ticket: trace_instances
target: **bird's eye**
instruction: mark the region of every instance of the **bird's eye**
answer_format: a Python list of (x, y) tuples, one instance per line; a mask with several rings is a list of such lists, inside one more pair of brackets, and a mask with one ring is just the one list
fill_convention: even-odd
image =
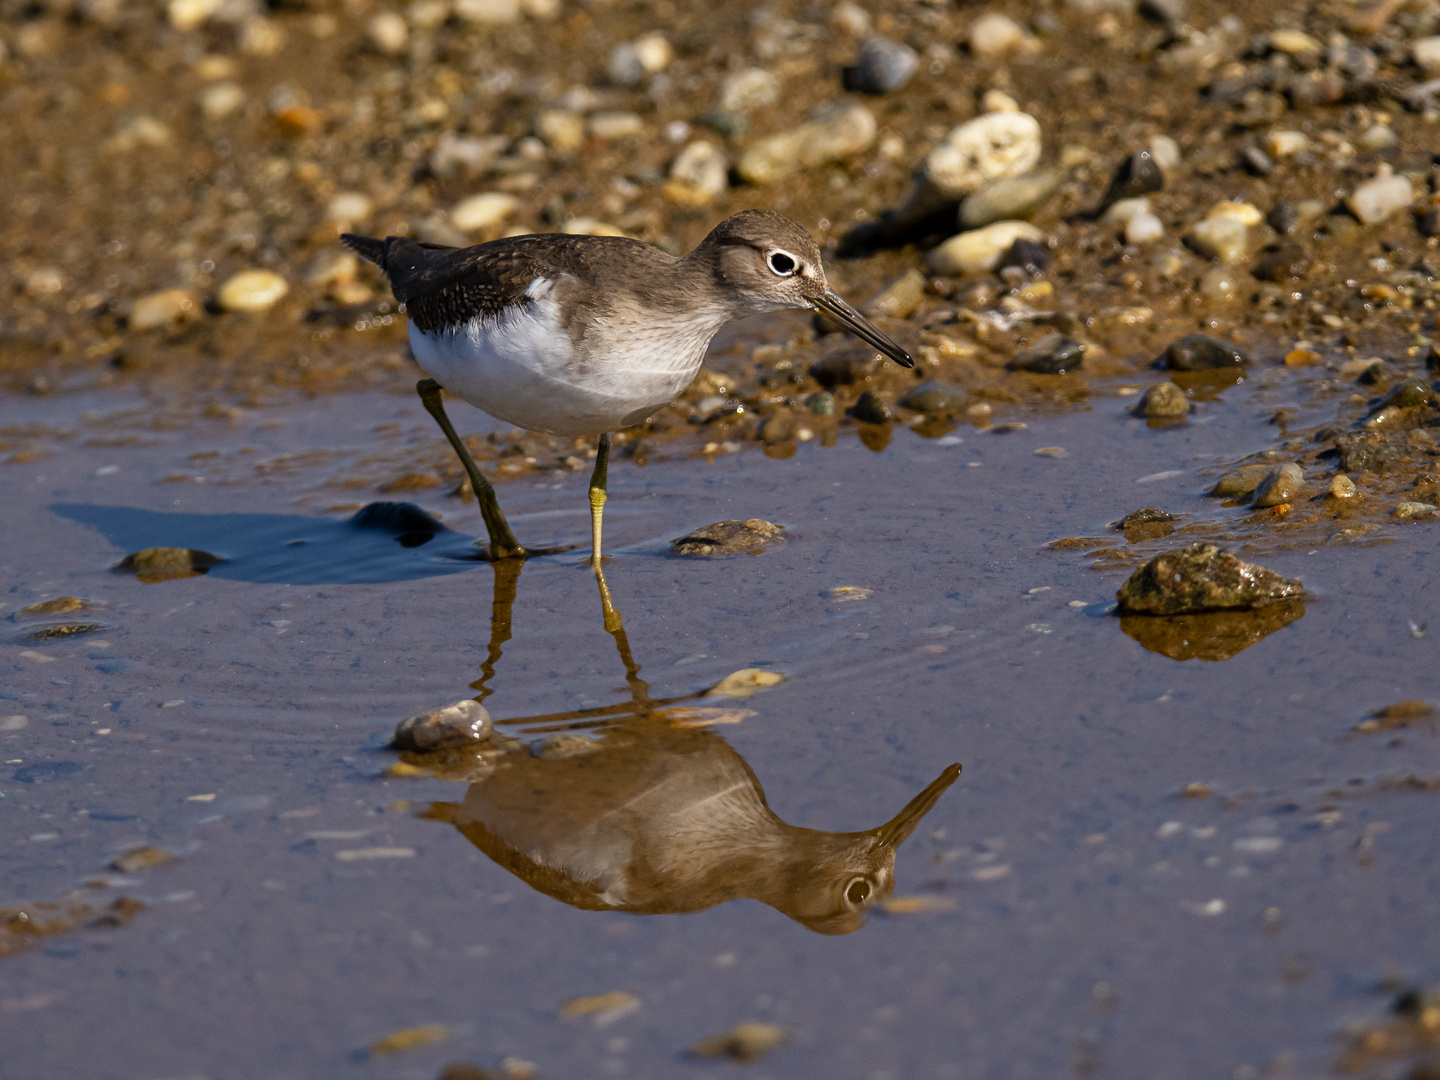
[(792, 275), (798, 269), (798, 261), (794, 256), (784, 251), (778, 250), (770, 253), (767, 260), (769, 268), (776, 274), (783, 277)]
[(865, 878), (861, 877), (852, 880), (847, 887), (845, 894), (846, 899), (851, 905), (858, 906), (863, 905), (870, 895), (872, 887)]

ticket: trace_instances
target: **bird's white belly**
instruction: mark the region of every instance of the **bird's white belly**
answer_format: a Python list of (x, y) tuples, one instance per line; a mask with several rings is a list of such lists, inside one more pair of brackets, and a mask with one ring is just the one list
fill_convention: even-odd
[(590, 357), (581, 357), (560, 324), (554, 300), (542, 297), (498, 317), (476, 319), (455, 331), (422, 332), (411, 322), (409, 333), (412, 349), (421, 368), (453, 394), (497, 418), (526, 429), (557, 435), (592, 435), (636, 424), (674, 399), (692, 379), (719, 324), (686, 319), (682, 325), (652, 325), (622, 334), (602, 325), (591, 339)]

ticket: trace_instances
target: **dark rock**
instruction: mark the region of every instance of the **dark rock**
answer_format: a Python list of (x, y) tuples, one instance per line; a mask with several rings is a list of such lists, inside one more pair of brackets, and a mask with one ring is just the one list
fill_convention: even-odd
[(183, 548), (161, 548), (142, 549), (126, 556), (116, 567), (117, 571), (133, 573), (143, 582), (150, 583), (202, 575), (210, 568), (224, 561), (221, 557), (202, 551)]
[(696, 117), (695, 122), (698, 126), (704, 127), (727, 139), (741, 139), (748, 133), (750, 125), (749, 116), (743, 112), (716, 108), (703, 113)]
[(1248, 356), (1235, 346), (1222, 340), (1203, 334), (1191, 334), (1169, 345), (1157, 365), (1175, 371), (1200, 371), (1243, 366), (1248, 363)]
[(1417, 226), (1421, 236), (1432, 237), (1440, 236), (1440, 206), (1432, 206), (1418, 220)]
[(1259, 280), (1279, 283), (1303, 278), (1309, 271), (1311, 264), (1310, 256), (1299, 245), (1286, 243), (1278, 246), (1263, 256), (1252, 269), (1252, 275)]
[(104, 629), (104, 624), (98, 622), (84, 621), (82, 622), (67, 622), (32, 625), (25, 629), (23, 636), (33, 641), (45, 641), (71, 637)]
[(394, 744), (398, 749), (419, 752), (428, 752), (474, 745), (489, 740), (492, 731), (489, 713), (480, 703), (471, 698), (402, 720), (397, 726), (394, 735)]
[(379, 531), (391, 534), (401, 546), (408, 548), (420, 547), (433, 539), (437, 534), (448, 531), (444, 525), (421, 508), (414, 504), (402, 502), (373, 502), (363, 507), (346, 523), (353, 528)]
[(1033, 276), (1044, 272), (1051, 264), (1051, 255), (1047, 248), (1037, 242), (1022, 238), (1014, 241), (1001, 258), (996, 270), (1003, 270), (1009, 267), (1017, 267)]
[(824, 389), (833, 391), (837, 387), (856, 383), (872, 372), (878, 365), (876, 351), (870, 346), (847, 337), (825, 342), (821, 356), (809, 367), (808, 372)]
[(1173, 33), (1185, 25), (1188, 17), (1188, 5), (1186, 0), (1142, 0), (1139, 9), (1142, 16), (1163, 26)]
[(933, 417), (951, 417), (956, 415), (968, 404), (969, 396), (964, 389), (942, 381), (931, 380), (918, 385), (905, 394), (898, 402), (899, 406)]
[(1062, 333), (1051, 333), (1018, 353), (1007, 363), (1007, 369), (1040, 374), (1061, 374), (1080, 370), (1086, 345)]
[(848, 410), (848, 414), (856, 420), (863, 423), (878, 424), (889, 423), (892, 419), (891, 411), (883, 399), (874, 390), (866, 390), (860, 396), (855, 405)]
[(1371, 410), (1371, 416), (1385, 408), (1409, 409), (1440, 404), (1440, 397), (1424, 378), (1415, 377), (1405, 380), (1386, 396), (1381, 403)]
[(889, 93), (904, 88), (918, 69), (919, 57), (916, 51), (905, 45), (880, 36), (874, 36), (864, 41), (859, 48), (854, 65), (844, 69), (842, 75), (844, 87), (847, 91), (878, 95)]
[(1102, 201), (1101, 211), (1120, 199), (1137, 197), (1161, 190), (1164, 184), (1164, 174), (1148, 150), (1139, 150), (1128, 157), (1118, 166)]
[(695, 557), (720, 557), (741, 554), (758, 554), (767, 547), (784, 541), (784, 527), (759, 519), (750, 519), (742, 521), (725, 521), (703, 527), (670, 542), (672, 552), (677, 555)]
[(1179, 662), (1195, 659), (1212, 662), (1224, 661), (1297, 620), (1305, 614), (1304, 603), (1298, 599), (1271, 604), (1254, 611), (1221, 611), (1197, 614), (1165, 615), (1132, 614), (1121, 616), (1121, 631), (1150, 651)]
[(835, 415), (836, 403), (833, 393), (821, 390), (810, 395), (805, 399), (805, 408), (814, 415), (830, 417)]
[(1240, 158), (1242, 166), (1253, 175), (1259, 177), (1266, 177), (1274, 170), (1275, 164), (1264, 151), (1257, 147), (1249, 147), (1242, 151)]
[(1335, 439), (1339, 470), (1347, 474), (1356, 475), (1364, 472), (1381, 473), (1389, 469), (1402, 455), (1402, 450), (1381, 435), (1370, 433), (1343, 434)]
[(1164, 538), (1175, 531), (1174, 516), (1158, 508), (1145, 508), (1131, 513), (1112, 525), (1121, 531), (1128, 542)]
[(1389, 369), (1383, 360), (1377, 358), (1362, 371), (1357, 381), (1364, 385), (1377, 386), (1383, 386), (1389, 382), (1390, 374)]
[(1218, 610), (1259, 608), (1279, 601), (1298, 598), (1305, 594), (1300, 581), (1285, 578), (1265, 568), (1243, 562), (1213, 542), (1198, 542), (1157, 556), (1136, 570), (1116, 594), (1121, 610), (1130, 613), (1167, 615), (1188, 614)]
[(1266, 217), (1266, 223), (1277, 232), (1286, 235), (1291, 234), (1301, 219), (1301, 214), (1297, 205), (1287, 201), (1283, 201), (1274, 205)]

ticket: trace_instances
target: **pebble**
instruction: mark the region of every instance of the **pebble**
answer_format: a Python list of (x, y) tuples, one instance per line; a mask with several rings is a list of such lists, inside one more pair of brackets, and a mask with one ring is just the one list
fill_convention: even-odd
[(1393, 129), (1386, 125), (1377, 123), (1370, 126), (1355, 139), (1355, 145), (1364, 150), (1379, 150), (1394, 146), (1398, 141), (1398, 137)]
[(1197, 371), (1231, 367), (1244, 367), (1248, 362), (1248, 357), (1244, 352), (1228, 342), (1204, 334), (1192, 334), (1170, 344), (1161, 356), (1161, 366), (1177, 371)]
[(1144, 508), (1128, 514), (1110, 526), (1121, 531), (1127, 541), (1132, 543), (1144, 540), (1160, 539), (1171, 534), (1175, 531), (1174, 523), (1176, 519), (1172, 514), (1157, 508)]
[(1238, 278), (1231, 267), (1212, 267), (1203, 274), (1198, 282), (1197, 289), (1201, 294), (1212, 299), (1231, 299), (1238, 290)]
[[(505, 136), (466, 136), (447, 131), (442, 133), (430, 157), (430, 169), (441, 180), (456, 177), (477, 177), (493, 168), (509, 147), (512, 140)], [(583, 124), (578, 129), (583, 140)]]
[(589, 133), (596, 138), (606, 141), (610, 141), (635, 137), (644, 131), (644, 120), (638, 113), (627, 111), (604, 111), (591, 115), (588, 122)]
[(1112, 223), (1125, 224), (1137, 215), (1151, 212), (1151, 204), (1149, 198), (1142, 196), (1138, 196), (1116, 200), (1105, 210), (1099, 219), (1104, 223)]
[(71, 614), (88, 609), (91, 605), (87, 600), (72, 596), (64, 596), (28, 605), (20, 608), (18, 614), (23, 617), (40, 617), (56, 615)]
[(816, 416), (835, 416), (836, 402), (834, 395), (828, 391), (823, 390), (812, 393), (806, 398), (804, 403), (807, 410)]
[(1274, 170), (1275, 164), (1264, 151), (1256, 147), (1248, 147), (1241, 152), (1240, 159), (1242, 166), (1253, 175), (1259, 177), (1268, 176)]
[(1256, 508), (1263, 509), (1295, 502), (1304, 494), (1304, 472), (1298, 464), (1287, 463), (1270, 469), (1255, 490), (1253, 504)]
[(351, 225), (365, 222), (372, 215), (374, 206), (373, 201), (367, 194), (359, 192), (340, 192), (331, 197), (326, 208), (326, 220), (346, 225)]
[(1022, 112), (1000, 112), (983, 115), (954, 128), (927, 158), (923, 170), (924, 180), (946, 198), (963, 198), (989, 181), (1026, 174), (1038, 163), (1042, 149), (1040, 124), (1033, 116)]
[(289, 287), (285, 279), (273, 271), (252, 269), (239, 272), (228, 279), (220, 289), (217, 299), (219, 306), (226, 311), (255, 313), (267, 311), (287, 294)]
[(1346, 206), (1361, 223), (1368, 225), (1376, 224), (1385, 220), (1397, 212), (1409, 207), (1415, 197), (1411, 181), (1404, 175), (1383, 173), (1358, 185), (1345, 201)]
[(677, 157), (671, 168), (670, 175), (673, 180), (708, 200), (715, 198), (727, 190), (729, 185), (729, 158), (722, 149), (709, 142), (698, 140), (688, 144)]
[(495, 227), (513, 214), (519, 208), (519, 199), (514, 195), (504, 192), (486, 192), (470, 196), (459, 203), (450, 211), (449, 220), (454, 227), (464, 232), (470, 233)]
[(1159, 166), (1163, 173), (1167, 173), (1176, 169), (1181, 165), (1183, 159), (1179, 144), (1171, 137), (1163, 134), (1152, 137), (1148, 147), (1155, 164)]
[(201, 94), (200, 105), (203, 115), (208, 119), (216, 120), (227, 116), (241, 108), (246, 100), (245, 92), (237, 82), (223, 81), (207, 87)]
[(1303, 132), (1290, 130), (1270, 131), (1264, 138), (1264, 148), (1269, 155), (1276, 159), (1283, 159), (1304, 152), (1310, 148), (1310, 140)]
[(1069, 336), (1059, 333), (1051, 333), (1015, 355), (1005, 366), (1011, 370), (1050, 375), (1061, 374), (1076, 371), (1081, 368), (1086, 345)]
[(1106, 207), (1118, 200), (1138, 197), (1161, 190), (1164, 185), (1164, 174), (1150, 150), (1142, 149), (1132, 154), (1119, 164), (1115, 172), (1101, 205)]
[(894, 280), (862, 306), (863, 313), (873, 318), (878, 316), (897, 319), (906, 319), (918, 308), (924, 297), (928, 279), (918, 269), (911, 267), (902, 275)]
[(1131, 217), (1126, 223), (1124, 231), (1126, 244), (1133, 246), (1138, 246), (1160, 239), (1164, 234), (1164, 224), (1154, 213), (1142, 212)]
[(849, 415), (861, 423), (880, 424), (889, 423), (892, 419), (892, 413), (883, 399), (874, 390), (864, 390), (855, 404), (848, 411)]
[(183, 32), (196, 29), (218, 12), (224, 4), (224, 0), (169, 0), (167, 7), (167, 15), (172, 27)]
[(1135, 415), (1150, 418), (1166, 418), (1183, 417), (1189, 413), (1191, 406), (1182, 389), (1171, 381), (1151, 385), (1146, 389), (1134, 408)]
[(199, 302), (195, 295), (185, 289), (171, 288), (152, 293), (138, 299), (132, 307), (127, 324), (129, 330), (141, 332), (173, 325), (188, 316), (199, 312)]
[(795, 416), (787, 409), (779, 408), (766, 417), (759, 430), (759, 438), (764, 445), (771, 446), (786, 442), (793, 438), (796, 428)]
[(1427, 74), (1440, 73), (1440, 34), (1416, 39), (1411, 44), (1412, 58), (1417, 67)]
[(1260, 607), (1282, 600), (1301, 597), (1305, 592), (1299, 581), (1285, 578), (1263, 567), (1245, 563), (1215, 543), (1200, 542), (1157, 556), (1136, 570), (1116, 594), (1121, 611), (1146, 614), (1171, 615), (1215, 610)]
[(875, 95), (882, 95), (902, 89), (911, 79), (919, 67), (919, 57), (915, 50), (908, 46), (881, 36), (871, 36), (859, 46), (854, 65), (844, 69), (843, 82), (846, 90)]
[(1269, 43), (1273, 50), (1291, 55), (1310, 53), (1319, 54), (1322, 50), (1321, 43), (1309, 35), (1297, 30), (1289, 29), (1283, 29), (1270, 32)]
[(992, 12), (982, 15), (971, 25), (967, 40), (971, 52), (974, 56), (985, 59), (995, 59), (1030, 44), (1030, 36), (1020, 24), (1006, 15)]
[(1206, 214), (1206, 220), (1233, 220), (1247, 227), (1259, 225), (1264, 221), (1264, 215), (1255, 205), (1245, 202), (1225, 200), (1214, 204)]
[(370, 19), (366, 27), (366, 35), (376, 50), (386, 55), (397, 55), (404, 51), (408, 42), (409, 28), (403, 17), (395, 12), (381, 12)]
[(954, 236), (931, 251), (928, 258), (928, 266), (935, 273), (952, 276), (985, 274), (997, 268), (1003, 256), (1017, 240), (1026, 240), (1042, 245), (1046, 238), (1045, 234), (1033, 224), (1021, 221), (1002, 221)]
[(780, 87), (776, 77), (762, 68), (753, 67), (728, 75), (720, 85), (719, 106), (723, 112), (743, 114), (775, 103), (779, 99)]
[(1048, 248), (1042, 244), (1027, 238), (1022, 237), (1015, 240), (1000, 258), (997, 268), (1003, 272), (1006, 268), (1015, 267), (1027, 275), (1037, 275), (1042, 273), (1050, 266), (1051, 258)]
[(1199, 252), (1224, 263), (1234, 264), (1244, 258), (1248, 247), (1248, 229), (1242, 222), (1229, 217), (1208, 218), (1195, 225), (1190, 234), (1191, 245)]
[(585, 141), (585, 120), (580, 114), (570, 110), (560, 109), (546, 109), (538, 115), (535, 122), (535, 134), (552, 150), (558, 153), (571, 153), (578, 149)]
[(1327, 490), (1327, 497), (1337, 499), (1349, 499), (1357, 496), (1357, 488), (1353, 481), (1343, 473), (1338, 473), (1332, 480)]
[(489, 740), (492, 730), (489, 713), (480, 703), (472, 699), (464, 700), (402, 720), (395, 729), (394, 744), (400, 750), (425, 752), (469, 746)]
[(55, 267), (40, 267), (27, 274), (25, 278), (25, 291), (32, 296), (44, 296), (57, 294), (64, 289), (66, 280), (62, 271)]
[(975, 229), (998, 221), (1026, 219), (1042, 208), (1052, 197), (1066, 175), (1062, 169), (1050, 169), (1021, 176), (1002, 178), (992, 182), (965, 198), (960, 207), (959, 222), (962, 228)]
[(862, 105), (840, 102), (822, 108), (809, 123), (760, 141), (743, 155), (737, 165), (737, 171), (744, 180), (757, 184), (771, 183), (805, 169), (810, 169), (849, 157), (868, 149), (875, 141), (878, 129), (874, 114)]
[(985, 91), (981, 98), (980, 107), (982, 113), (1013, 112), (1021, 112), (1020, 106), (1017, 101), (1007, 93), (998, 89), (992, 88)]
[(718, 557), (742, 554), (758, 554), (769, 546), (784, 542), (784, 527), (761, 519), (755, 519), (725, 521), (706, 526), (670, 541), (672, 554), (694, 557)]
[(899, 406), (934, 417), (949, 418), (962, 413), (970, 397), (964, 389), (943, 381), (932, 380), (924, 382), (908, 391), (898, 402)]

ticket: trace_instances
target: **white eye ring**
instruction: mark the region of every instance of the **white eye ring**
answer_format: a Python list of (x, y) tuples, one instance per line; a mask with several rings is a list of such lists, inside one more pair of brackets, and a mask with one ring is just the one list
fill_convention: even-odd
[(801, 266), (800, 260), (792, 254), (782, 249), (777, 249), (770, 252), (767, 257), (766, 262), (769, 269), (778, 276), (783, 277), (792, 276), (800, 270)]

